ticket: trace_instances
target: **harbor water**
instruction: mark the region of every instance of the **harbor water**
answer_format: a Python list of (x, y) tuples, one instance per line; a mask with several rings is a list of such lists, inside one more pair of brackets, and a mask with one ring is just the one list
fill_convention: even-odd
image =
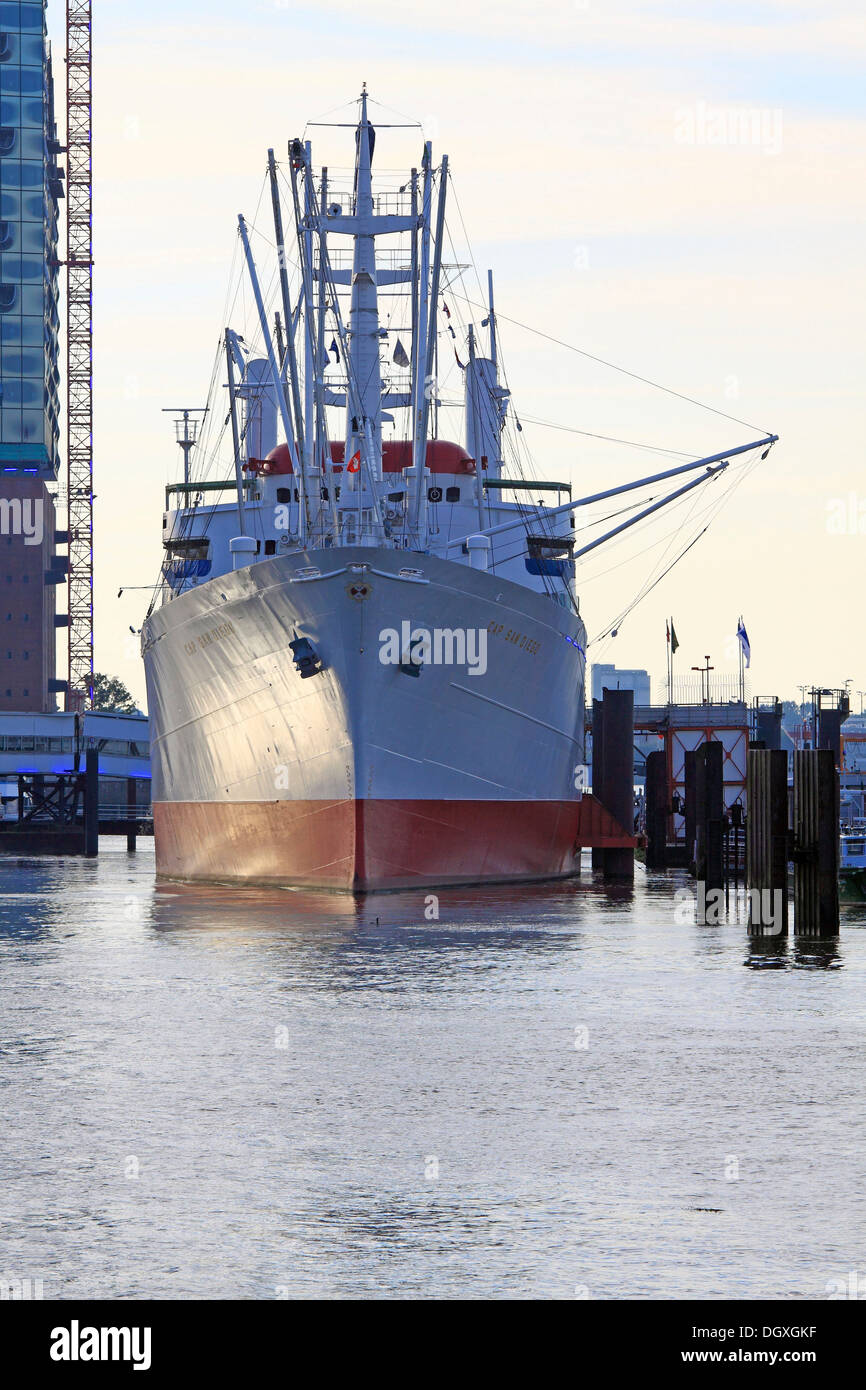
[(123, 840), (102, 839), (99, 860), (0, 859), (0, 1095), (4, 1125), (0, 1195), (0, 1271), (6, 1279), (40, 1281), (44, 1298), (751, 1298), (824, 1298), (866, 1274), (866, 1163), (861, 1076), (866, 1028), (866, 907), (845, 906), (837, 940), (749, 939), (741, 909), (717, 926), (695, 925), (685, 873), (650, 875), (638, 864), (634, 889), (607, 887), (589, 870), (569, 884), (391, 894), (357, 900), (324, 894), (155, 883), (152, 841), (128, 855)]

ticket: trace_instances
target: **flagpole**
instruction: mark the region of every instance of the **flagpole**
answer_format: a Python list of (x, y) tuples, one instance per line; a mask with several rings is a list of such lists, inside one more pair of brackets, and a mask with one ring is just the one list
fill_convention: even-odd
[(672, 702), (672, 647), (670, 629), (670, 619), (667, 620), (667, 682), (668, 686), (667, 697), (667, 702), (669, 706)]
[[(743, 643), (739, 635), (739, 629), (738, 631), (739, 672), (740, 701), (745, 704), (744, 654)], [(740, 615), (739, 622), (740, 628), (743, 622), (742, 615)]]
[(669, 702), (672, 706), (674, 702), (673, 677), (674, 639), (674, 630), (673, 619), (671, 616), (670, 621), (669, 667)]
[(666, 651), (664, 651), (664, 672), (667, 678), (667, 702), (670, 706), (670, 620), (668, 616), (664, 621), (664, 646), (666, 646)]

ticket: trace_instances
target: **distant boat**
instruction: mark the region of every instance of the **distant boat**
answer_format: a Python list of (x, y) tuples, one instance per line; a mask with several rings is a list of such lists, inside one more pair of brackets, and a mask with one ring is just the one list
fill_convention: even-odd
[(839, 870), (840, 896), (843, 901), (866, 903), (866, 824), (858, 830), (844, 831), (840, 836), (840, 849)]

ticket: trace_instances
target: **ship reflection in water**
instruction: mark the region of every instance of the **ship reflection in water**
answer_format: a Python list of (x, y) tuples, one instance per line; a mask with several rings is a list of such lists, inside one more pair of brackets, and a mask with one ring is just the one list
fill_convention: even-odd
[[(155, 883), (149, 848), (129, 856), (110, 840), (99, 860), (0, 862), (0, 984), (5, 1002), (0, 1072), (5, 1112), (4, 1268), (44, 1280), (45, 1297), (575, 1297), (818, 1297), (863, 1260), (858, 1231), (866, 1214), (866, 1154), (851, 1138), (858, 1106), (866, 908), (847, 908), (836, 940), (750, 937), (744, 919), (699, 927), (683, 910), (686, 876), (638, 874), (633, 888), (607, 887), (588, 871), (575, 882), (350, 896)], [(815, 1180), (832, 1166), (833, 1184)]]

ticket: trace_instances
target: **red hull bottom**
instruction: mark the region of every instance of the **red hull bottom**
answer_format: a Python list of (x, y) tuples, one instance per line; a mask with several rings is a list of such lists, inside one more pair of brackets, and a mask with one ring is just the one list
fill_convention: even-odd
[(381, 800), (159, 803), (153, 804), (157, 870), (160, 876), (176, 879), (308, 887), (354, 892), (413, 887), (557, 878), (577, 873), (581, 847), (632, 847), (636, 843), (590, 795), (579, 801), (488, 801)]

